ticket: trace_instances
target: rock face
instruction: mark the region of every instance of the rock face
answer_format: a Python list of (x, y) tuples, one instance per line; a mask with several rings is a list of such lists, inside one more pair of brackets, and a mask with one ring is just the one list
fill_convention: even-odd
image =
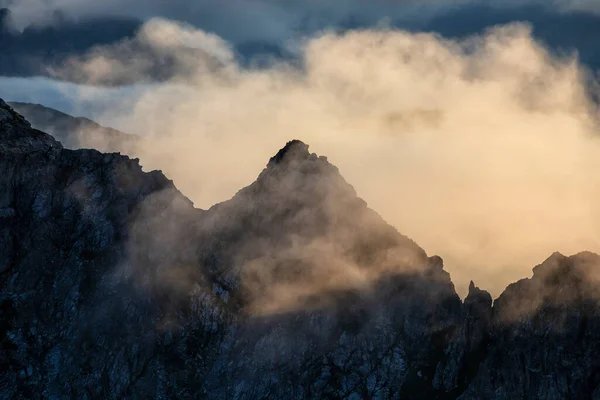
[(456, 399), (495, 398), (600, 399), (599, 256), (583, 253), (569, 258), (556, 254), (534, 269), (534, 276), (511, 285), (493, 304), (489, 294), (471, 285), (468, 297), (461, 302), (439, 258), (430, 256), (371, 211), (326, 159), (310, 153), (303, 142), (291, 141), (273, 157), (255, 182), (227, 201), (206, 210), (196, 210), (161, 172), (143, 173), (137, 159), (91, 150), (68, 150), (47, 134), (36, 130), (4, 102), (0, 102), (0, 366), (0, 399), (35, 398), (118, 399), (126, 398), (295, 399)]

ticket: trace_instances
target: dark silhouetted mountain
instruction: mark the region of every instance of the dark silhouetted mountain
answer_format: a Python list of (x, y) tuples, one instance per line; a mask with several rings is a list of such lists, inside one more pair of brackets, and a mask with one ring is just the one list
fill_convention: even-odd
[(600, 393), (599, 256), (585, 253), (569, 258), (556, 254), (535, 269), (533, 277), (511, 285), (492, 306), (492, 296), (471, 284), (468, 297), (461, 302), (439, 257), (430, 257), (412, 241), (395, 230), (370, 209), (327, 159), (310, 153), (306, 144), (292, 140), (271, 159), (256, 181), (230, 199), (207, 210), (196, 209), (160, 171), (143, 172), (137, 160), (91, 149), (68, 150), (51, 136), (35, 129), (4, 102), (0, 102), (0, 370), (0, 399), (74, 398), (89, 399), (155, 398), (266, 399), (442, 399), (597, 398)]

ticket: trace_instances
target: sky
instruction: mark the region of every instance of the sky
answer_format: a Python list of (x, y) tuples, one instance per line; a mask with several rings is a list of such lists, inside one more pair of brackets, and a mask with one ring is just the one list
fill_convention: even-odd
[(289, 140), (296, 138), (310, 144), (311, 150), (328, 157), (375, 211), (431, 254), (441, 255), (460, 292), (472, 280), (497, 295), (510, 282), (531, 275), (531, 268), (557, 250), (569, 254), (585, 250), (600, 251), (600, 192), (596, 189), (600, 179), (595, 69), (600, 64), (595, 45), (600, 35), (600, 16), (596, 1), (527, 1), (375, 0), (295, 1), (291, 0), (171, 1), (158, 0), (84, 1), (0, 0), (12, 13), (5, 15), (0, 43), (6, 50), (0, 59), (0, 97), (6, 100), (35, 102), (148, 138), (152, 145), (139, 151), (144, 169), (161, 169), (201, 209), (228, 198), (254, 180), (270, 157)]
[(450, 12), (456, 8), (474, 6), (488, 6), (500, 9), (518, 8), (524, 5), (541, 5), (548, 9), (564, 13), (575, 11), (598, 13), (600, 8), (596, 0), (413, 0), (330, 0), (326, 1), (310, 0), (236, 0), (223, 1), (207, 0), (190, 1), (186, 0), (108, 0), (100, 2), (89, 0), (1, 0), (0, 6), (13, 10), (13, 18), (17, 27), (24, 27), (33, 23), (45, 23), (57, 10), (67, 15), (82, 19), (93, 17), (124, 17), (145, 20), (156, 16), (188, 22), (214, 32), (231, 41), (259, 38), (263, 40), (279, 40), (283, 37), (291, 37), (296, 31), (336, 27), (346, 24), (372, 25), (384, 19), (393, 20), (426, 20), (434, 16)]

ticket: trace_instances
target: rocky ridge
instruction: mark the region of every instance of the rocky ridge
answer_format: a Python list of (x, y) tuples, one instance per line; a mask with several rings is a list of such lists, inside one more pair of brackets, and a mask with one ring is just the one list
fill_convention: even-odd
[(586, 252), (568, 258), (556, 253), (535, 269), (532, 277), (513, 284), (496, 300), (472, 284), (467, 298), (461, 302), (439, 257), (432, 257), (372, 212), (327, 160), (310, 153), (303, 142), (290, 141), (270, 162), (255, 182), (230, 199), (207, 210), (197, 210), (160, 171), (143, 172), (137, 160), (116, 153), (105, 154), (93, 149), (68, 150), (49, 135), (35, 129), (4, 102), (0, 102), (0, 371), (0, 399), (38, 398), (120, 399), (125, 398), (299, 399), (470, 399), (489, 398), (600, 399), (600, 326), (597, 279), (600, 257)]

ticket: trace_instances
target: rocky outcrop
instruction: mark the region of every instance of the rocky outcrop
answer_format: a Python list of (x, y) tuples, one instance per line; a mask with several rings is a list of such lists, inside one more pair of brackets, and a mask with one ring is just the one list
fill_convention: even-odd
[(363, 202), (327, 159), (310, 153), (306, 144), (293, 140), (271, 159), (256, 181), (225, 202), (206, 210), (196, 209), (160, 171), (143, 172), (137, 160), (115, 153), (67, 149), (49, 135), (36, 130), (4, 102), (0, 103), (0, 362), (0, 398), (60, 398), (105, 399), (140, 398), (287, 399), (321, 398), (352, 399), (592, 398), (600, 393), (597, 284), (598, 256), (585, 253), (571, 257), (556, 255), (534, 269), (534, 277), (513, 284), (493, 303), (490, 294), (471, 285), (467, 299), (461, 301), (439, 257), (430, 257), (410, 239), (401, 235)]
[(589, 253), (583, 253), (568, 257), (556, 253), (534, 269), (534, 277), (511, 284), (495, 302), (487, 354), (470, 386), (461, 399), (469, 399), (493, 397), (500, 398), (592, 399), (596, 399), (600, 394), (600, 303), (598, 273), (600, 269), (600, 256)]

